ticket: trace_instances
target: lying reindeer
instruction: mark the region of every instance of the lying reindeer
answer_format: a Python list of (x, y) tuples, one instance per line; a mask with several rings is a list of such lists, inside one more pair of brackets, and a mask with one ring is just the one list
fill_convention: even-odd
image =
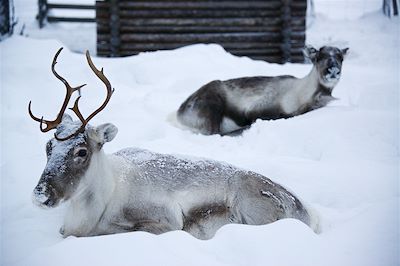
[(308, 75), (300, 79), (290, 76), (263, 77), (263, 76), (239, 78), (224, 81), (216, 80), (205, 85), (192, 94), (180, 107), (177, 113), (177, 117), (179, 122), (195, 131), (206, 135), (217, 134), (225, 135), (245, 129), (258, 119), (266, 120), (292, 117), (324, 106), (334, 99), (331, 94), (333, 89), (340, 79), (342, 63), (348, 48), (341, 50), (335, 47), (324, 46), (319, 51), (308, 45), (304, 51), (305, 56), (311, 59), (314, 66)]
[(141, 230), (156, 234), (174, 230), (183, 230), (200, 239), (210, 239), (221, 226), (231, 223), (258, 225), (270, 223), (283, 218), (296, 218), (308, 225), (311, 223), (309, 213), (301, 202), (289, 191), (265, 177), (250, 171), (242, 170), (224, 163), (201, 159), (193, 159), (160, 154), (144, 150), (131, 148), (125, 149), (111, 155), (106, 155), (102, 148), (105, 143), (113, 140), (117, 133), (117, 128), (112, 124), (103, 124), (96, 127), (87, 123), (106, 106), (113, 92), (110, 83), (103, 73), (94, 67), (88, 51), (85, 56), (91, 69), (107, 88), (107, 98), (100, 107), (85, 119), (79, 110), (79, 96), (71, 109), (78, 117), (80, 121), (73, 121), (71, 117), (64, 114), (72, 93), (83, 86), (72, 88), (67, 81), (56, 72), (55, 65), (61, 48), (54, 57), (52, 68), (54, 75), (65, 84), (67, 91), (66, 97), (57, 117), (53, 122), (37, 118), (31, 113), (31, 102), (28, 109), (30, 116), (40, 124), (41, 131), (45, 132), (56, 128), (55, 136), (46, 144), (47, 164), (33, 193), (34, 202), (43, 207), (56, 207), (60, 202), (70, 200), (70, 205), (60, 232), (66, 237), (71, 235), (78, 236), (91, 236)]

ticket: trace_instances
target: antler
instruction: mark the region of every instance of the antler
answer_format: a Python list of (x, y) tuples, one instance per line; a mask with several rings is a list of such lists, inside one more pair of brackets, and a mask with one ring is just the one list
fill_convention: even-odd
[[(66, 87), (66, 95), (62, 106), (55, 120), (52, 121), (48, 120), (44, 120), (42, 116), (40, 119), (36, 117), (32, 114), (31, 107), (31, 101), (29, 102), (28, 109), (29, 114), (34, 121), (40, 122), (40, 130), (43, 132), (48, 132), (48, 131), (57, 127), (57, 125), (61, 123), (63, 115), (73, 92), (80, 89), (81, 88), (86, 85), (86, 84), (73, 88), (72, 88), (66, 80), (56, 72), (55, 67), (57, 63), (58, 54), (59, 55), (63, 48), (60, 48), (55, 55), (52, 64), (51, 68), (53, 73)], [(43, 123), (45, 123), (47, 128), (43, 128)]]
[(111, 84), (107, 78), (105, 76), (103, 72), (103, 68), (99, 71), (95, 66), (92, 61), (90, 56), (89, 51), (86, 51), (86, 55), (87, 61), (90, 67), (97, 77), (105, 84), (107, 91), (107, 95), (105, 100), (102, 105), (91, 114), (85, 119), (81, 113), (78, 105), (81, 97), (78, 97), (75, 102), (73, 107), (68, 109), (73, 111), (77, 116), (80, 120), (82, 124), (80, 128), (74, 133), (64, 138), (61, 138), (56, 135), (55, 136), (56, 139), (61, 141), (66, 140), (74, 136), (75, 136), (84, 131), (86, 126), (91, 119), (105, 108), (109, 101), (114, 91), (114, 90), (111, 86)]
[(111, 87), (111, 85), (109, 81), (105, 76), (103, 72), (103, 68), (99, 71), (95, 66), (92, 61), (90, 56), (89, 51), (86, 51), (86, 57), (89, 65), (92, 70), (97, 77), (105, 84), (107, 91), (107, 95), (105, 100), (102, 105), (91, 114), (90, 114), (86, 120), (86, 124), (88, 122), (96, 115), (105, 108), (115, 90), (115, 89)]
[[(68, 109), (73, 111), (78, 117), (82, 124), (80, 128), (72, 134), (66, 137), (58, 137), (55, 133), (54, 135), (57, 140), (62, 141), (69, 139), (75, 136), (84, 131), (86, 126), (91, 119), (106, 107), (114, 91), (109, 81), (105, 76), (103, 72), (103, 68), (99, 71), (94, 65), (91, 59), (90, 55), (88, 51), (86, 51), (86, 57), (89, 65), (92, 70), (99, 79), (105, 84), (107, 91), (107, 95), (105, 100), (102, 105), (91, 114), (85, 119), (81, 113), (78, 106), (81, 95), (76, 99), (73, 107)], [(65, 98), (63, 104), (59, 113), (56, 119), (52, 121), (44, 120), (43, 117), (39, 119), (32, 114), (31, 109), (31, 101), (29, 102), (28, 109), (29, 114), (34, 121), (40, 122), (40, 129), (42, 132), (46, 132), (57, 127), (61, 123), (63, 114), (64, 114), (67, 106), (73, 93), (81, 88), (87, 84), (72, 88), (67, 81), (56, 72), (54, 67), (57, 62), (57, 58), (63, 48), (60, 48), (55, 55), (53, 60), (52, 67), (52, 72), (59, 80), (63, 82), (67, 89)], [(46, 128), (43, 128), (43, 123), (47, 124)]]

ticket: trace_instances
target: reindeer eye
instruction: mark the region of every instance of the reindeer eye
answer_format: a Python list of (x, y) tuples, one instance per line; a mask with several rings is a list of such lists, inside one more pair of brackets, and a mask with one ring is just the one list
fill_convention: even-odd
[(81, 157), (85, 157), (87, 155), (87, 151), (84, 149), (80, 149), (77, 154), (77, 156)]

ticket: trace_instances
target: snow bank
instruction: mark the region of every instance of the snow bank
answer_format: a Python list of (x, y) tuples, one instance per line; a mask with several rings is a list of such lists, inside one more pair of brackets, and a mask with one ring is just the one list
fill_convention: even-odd
[[(311, 65), (289, 64), (282, 66), (230, 55), (217, 45), (195, 45), (171, 51), (144, 53), (137, 56), (116, 59), (94, 58), (94, 64), (105, 67), (105, 72), (116, 90), (106, 110), (92, 120), (93, 125), (112, 121), (120, 129), (116, 139), (104, 146), (107, 153), (130, 146), (144, 148), (159, 152), (205, 157), (226, 162), (258, 172), (287, 187), (311, 206), (319, 216), (322, 232), (318, 235), (297, 220), (285, 220), (262, 226), (229, 225), (222, 228), (212, 240), (200, 241), (183, 232), (171, 232), (158, 236), (140, 232), (88, 238), (61, 238), (57, 231), (61, 225), (65, 206), (49, 211), (40, 210), (31, 203), (31, 194), (45, 164), (45, 143), (52, 135), (39, 133), (39, 124), (29, 118), (26, 105), (32, 99), (32, 109), (35, 115), (51, 119), (56, 115), (65, 93), (63, 85), (51, 75), (50, 66), (53, 55), (62, 44), (57, 41), (31, 39), (15, 36), (1, 43), (1, 156), (0, 160), (1, 186), (1, 265), (8, 265), (106, 265), (352, 265), (398, 265), (399, 235), (399, 42), (398, 20), (388, 20), (377, 12), (351, 22), (318, 18), (308, 33), (308, 42), (317, 46), (328, 43), (350, 47), (350, 54), (344, 63), (342, 79), (333, 94), (338, 100), (326, 107), (292, 119), (256, 122), (252, 128), (239, 137), (202, 136), (177, 128), (167, 118), (189, 94), (211, 79), (224, 79), (253, 75), (267, 75), (290, 74), (300, 77), (309, 72)], [(83, 97), (80, 103), (84, 114), (89, 114), (102, 102), (105, 92), (102, 84), (94, 77), (86, 63), (84, 55), (72, 53), (66, 49), (59, 55), (58, 72), (69, 80), (72, 86), (88, 83), (82, 90)]]

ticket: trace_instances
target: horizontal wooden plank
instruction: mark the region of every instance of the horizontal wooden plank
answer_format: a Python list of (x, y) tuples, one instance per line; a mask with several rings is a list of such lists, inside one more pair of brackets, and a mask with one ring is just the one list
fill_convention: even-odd
[(121, 34), (120, 38), (123, 41), (146, 42), (201, 42), (199, 43), (206, 42), (231, 41), (266, 41), (276, 39), (281, 37), (280, 33), (214, 33), (210, 33), (206, 34)]
[[(227, 8), (236, 9), (255, 8), (272, 9), (276, 9), (282, 6), (282, 2), (277, 0), (271, 0), (269, 1), (161, 1), (133, 1), (125, 2), (119, 1), (118, 6), (122, 9), (176, 9), (223, 9)], [(96, 2), (96, 6), (101, 7), (109, 7), (111, 3), (107, 2)]]
[(171, 18), (149, 19), (136, 18), (128, 19), (120, 18), (120, 24), (128, 26), (140, 26), (144, 27), (151, 26), (169, 26), (167, 25), (176, 26), (239, 26), (257, 26), (276, 25), (282, 22), (280, 18), (253, 18), (247, 17), (249, 18), (187, 18), (181, 19)]
[[(273, 47), (273, 46), (269, 47), (267, 46), (260, 48), (249, 48), (251, 49), (234, 47), (232, 46), (228, 47), (224, 44), (223, 48), (229, 51), (230, 51), (246, 55), (247, 54), (258, 54), (256, 53), (262, 54), (281, 53), (282, 51), (280, 46), (278, 45)], [(121, 46), (119, 50), (124, 51), (135, 51), (136, 53), (141, 52), (150, 51), (165, 50), (169, 50), (178, 48), (183, 47), (182, 45), (175, 47), (170, 48), (164, 47), (157, 47), (158, 49), (147, 47), (144, 48), (146, 49), (142, 49), (142, 47), (138, 47), (134, 45), (123, 45), (125, 46)], [(297, 48), (292, 47), (290, 51), (290, 53), (297, 53), (301, 54), (303, 50), (303, 47), (295, 47)], [(97, 48), (98, 51), (111, 51), (111, 47), (109, 46), (104, 46), (98, 45)]]
[[(148, 27), (126, 25), (122, 24), (119, 30), (120, 34), (129, 33), (224, 33), (257, 32), (281, 32), (281, 25), (261, 26), (222, 26), (218, 27), (210, 26), (146, 26)], [(103, 33), (108, 34), (111, 30), (110, 25), (98, 24), (97, 27), (97, 31), (99, 34)], [(305, 31), (305, 24), (297, 26), (291, 27), (291, 31)]]
[[(251, 26), (258, 27), (275, 25), (282, 27), (282, 20), (280, 17), (272, 18), (255, 18), (257, 17), (252, 18), (248, 17), (240, 18), (146, 18), (130, 18), (120, 17), (119, 19), (121, 26), (126, 27), (154, 27), (159, 26), (166, 27), (171, 26), (190, 27), (218, 27), (216, 26), (225, 27), (232, 27), (236, 26), (251, 27)], [(290, 25), (305, 25), (305, 17), (294, 17), (289, 21)], [(97, 18), (97, 24), (101, 27), (109, 27), (109, 19), (101, 18)]]
[[(276, 11), (280, 12), (283, 5), (281, 0), (270, 1), (203, 1), (148, 1), (134, 1), (130, 0), (128, 1), (118, 1), (118, 7), (121, 12), (127, 12), (132, 11), (137, 12), (137, 15), (148, 17), (148, 16), (152, 16), (149, 11), (159, 12), (163, 10), (166, 11), (170, 11), (172, 16), (175, 14), (181, 15), (184, 10), (191, 12), (195, 15), (201, 11), (207, 12), (208, 11), (219, 11), (238, 12), (239, 17), (242, 10), (254, 11), (271, 13)], [(291, 13), (305, 14), (307, 7), (307, 1), (296, 1), (292, 0), (289, 4)], [(95, 7), (100, 12), (107, 12), (110, 8), (111, 4), (107, 1), (97, 1)]]
[[(124, 42), (159, 42), (163, 43), (178, 42), (197, 42), (201, 43), (208, 42), (232, 42), (230, 41), (239, 42), (257, 42), (264, 41), (279, 40), (282, 38), (280, 33), (269, 32), (265, 33), (218, 33), (196, 34), (121, 34), (120, 39)], [(291, 32), (291, 40), (300, 39), (304, 38), (304, 33)], [(110, 39), (110, 35), (104, 34), (98, 34), (98, 41), (106, 41)]]
[(96, 20), (95, 18), (77, 17), (63, 17), (47, 16), (47, 21), (50, 22), (76, 22), (87, 23), (96, 22)]
[[(164, 50), (175, 49), (189, 44), (178, 43), (122, 43), (120, 47), (122, 49), (128, 49), (144, 51), (149, 50)], [(280, 41), (276, 42), (246, 42), (242, 43), (238, 42), (223, 42), (217, 43), (228, 49), (230, 48), (235, 49), (252, 49), (275, 48), (281, 48), (281, 42)], [(97, 49), (106, 50), (110, 50), (111, 46), (110, 42), (99, 42), (97, 45)], [(291, 46), (293, 50), (297, 48), (301, 49), (304, 47), (304, 43), (291, 42)], [(189, 43), (194, 44), (196, 43)]]
[[(133, 18), (220, 18), (218, 17), (227, 18), (254, 17), (279, 17), (280, 15), (279, 9), (277, 10), (249, 9), (234, 10), (230, 9), (214, 10), (190, 9), (178, 9), (168, 10), (164, 9), (146, 10), (128, 10), (122, 9), (118, 13), (120, 17)], [(108, 9), (97, 9), (97, 17), (103, 17), (108, 18), (110, 17), (110, 13)]]
[(47, 3), (46, 5), (48, 9), (70, 9), (87, 10), (92, 10), (96, 9), (96, 6), (94, 5), (73, 4), (61, 4), (51, 3)]
[[(138, 22), (136, 24), (142, 23), (143, 21), (150, 20), (153, 25), (157, 23), (157, 21), (164, 24), (166, 19), (169, 23), (167, 24), (174, 24), (174, 21), (182, 20), (184, 23), (189, 24), (185, 21), (193, 21), (191, 24), (198, 20), (209, 21), (211, 22), (219, 20), (234, 20), (239, 21), (243, 18), (248, 24), (249, 20), (254, 22), (252, 23), (260, 23), (266, 24), (265, 20), (266, 21), (272, 20), (275, 21), (282, 21), (282, 17), (278, 13), (274, 12), (274, 14), (268, 15), (262, 12), (262, 14), (255, 14), (251, 15), (251, 12), (242, 12), (240, 16), (234, 16), (229, 13), (225, 16), (222, 14), (216, 14), (208, 16), (200, 13), (196, 15), (185, 14), (183, 13), (179, 15), (173, 15), (169, 16), (165, 13), (160, 13), (160, 14), (149, 12), (149, 18), (141, 15), (130, 14), (126, 15), (122, 14), (117, 18), (120, 20), (127, 20), (125, 21), (137, 20)], [(110, 13), (102, 13), (96, 12), (96, 18), (98, 22), (104, 24), (108, 24), (110, 20)], [(305, 15), (302, 13), (292, 13), (290, 19), (291, 22), (304, 23), (305, 19)], [(215, 13), (214, 11), (209, 13)]]

